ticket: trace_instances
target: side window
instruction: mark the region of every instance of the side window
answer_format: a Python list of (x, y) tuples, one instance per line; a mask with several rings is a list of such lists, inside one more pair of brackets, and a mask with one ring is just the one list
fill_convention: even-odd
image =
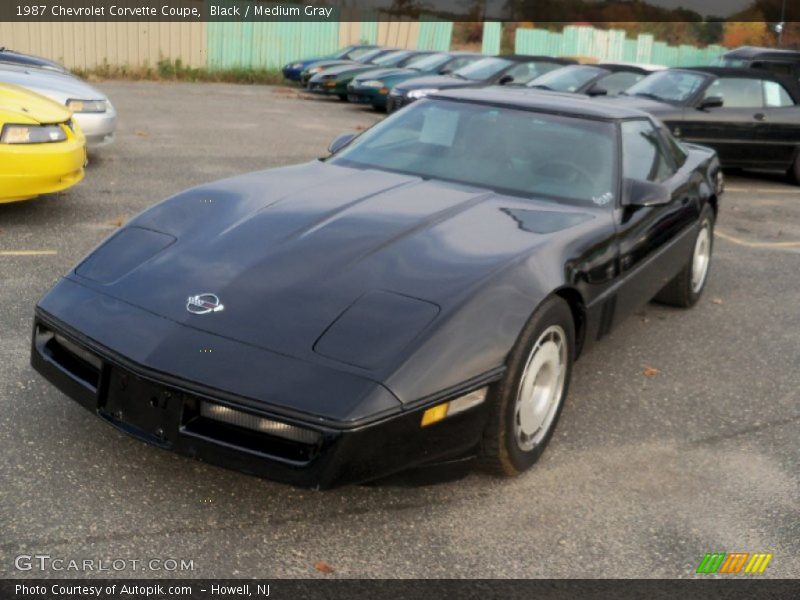
[(791, 62), (775, 61), (776, 62), (769, 61), (754, 61), (751, 66), (754, 68), (760, 68), (777, 74), (786, 75), (791, 75), (793, 70)]
[(452, 72), (475, 61), (475, 58), (471, 57), (461, 57), (463, 58), (458, 58), (454, 60), (447, 64), (447, 69)]
[(717, 78), (706, 90), (704, 95), (706, 98), (716, 96), (723, 98), (723, 108), (757, 108), (763, 106), (761, 80), (757, 79), (741, 78)]
[(672, 175), (673, 171), (663, 152), (657, 131), (649, 120), (639, 119), (640, 120), (624, 121), (621, 126), (623, 162), (623, 177), (658, 182), (663, 181)]
[(596, 82), (595, 87), (601, 88), (607, 91), (609, 96), (617, 95), (631, 87), (635, 83), (644, 78), (644, 74), (622, 71), (607, 75)]
[(525, 83), (531, 80), (535, 77), (539, 75), (538, 65), (535, 63), (522, 63), (510, 69), (506, 74), (512, 77), (515, 83)]
[(783, 86), (777, 82), (765, 80), (763, 82), (764, 105), (767, 107), (779, 107), (794, 106), (794, 102), (789, 94)]

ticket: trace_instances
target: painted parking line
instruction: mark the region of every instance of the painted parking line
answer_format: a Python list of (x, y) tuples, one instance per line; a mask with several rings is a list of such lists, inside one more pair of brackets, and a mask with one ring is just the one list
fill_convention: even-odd
[(744, 240), (716, 228), (715, 235), (721, 238), (742, 246), (754, 248), (800, 248), (800, 241), (788, 242), (761, 242)]
[(4, 251), (0, 250), (0, 257), (5, 256), (49, 256), (56, 255), (58, 251), (48, 250), (26, 250)]

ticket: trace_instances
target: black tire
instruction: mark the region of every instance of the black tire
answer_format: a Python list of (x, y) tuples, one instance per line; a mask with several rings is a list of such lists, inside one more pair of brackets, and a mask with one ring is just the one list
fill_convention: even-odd
[(794, 162), (792, 167), (788, 170), (788, 174), (791, 181), (796, 185), (800, 185), (800, 149), (796, 154)]
[[(653, 299), (657, 302), (681, 308), (690, 308), (696, 304), (705, 289), (708, 278), (708, 272), (713, 254), (713, 237), (715, 217), (713, 209), (707, 204), (702, 211), (700, 221), (701, 225), (695, 238), (692, 255), (676, 277), (669, 282)], [(693, 272), (694, 250), (701, 234), (706, 226), (708, 237), (708, 268), (698, 289), (692, 280)]]
[[(575, 341), (575, 326), (570, 308), (564, 300), (558, 297), (551, 297), (540, 305), (527, 322), (507, 360), (505, 377), (490, 389), (489, 414), (480, 450), (480, 463), (484, 469), (498, 475), (509, 477), (518, 475), (531, 467), (541, 456), (555, 429), (567, 395), (574, 357)], [(545, 333), (555, 327), (560, 328), (564, 335), (565, 348), (564, 377), (560, 393), (553, 396), (558, 399), (548, 424), (539, 430), (540, 439), (530, 448), (522, 448), (517, 438), (518, 418), (517, 398), (522, 379), (532, 355), (532, 351)]]
[(347, 101), (348, 99), (348, 98), (347, 94), (338, 94), (338, 99), (341, 101)]

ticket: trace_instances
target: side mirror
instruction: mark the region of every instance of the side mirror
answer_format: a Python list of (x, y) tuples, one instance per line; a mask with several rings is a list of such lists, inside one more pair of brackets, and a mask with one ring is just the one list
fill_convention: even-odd
[(328, 147), (328, 151), (332, 154), (336, 152), (350, 142), (357, 135), (353, 133), (345, 133), (338, 136), (330, 143)]
[(507, 74), (500, 78), (499, 82), (498, 80), (498, 85), (505, 85), (514, 81), (514, 77), (510, 75)]
[(671, 200), (671, 194), (668, 188), (661, 184), (644, 180), (626, 178), (623, 183), (623, 193), (622, 204), (625, 206), (638, 207), (659, 206), (668, 204)]
[(701, 101), (697, 108), (700, 110), (706, 110), (712, 108), (718, 108), (723, 106), (724, 102), (723, 98), (718, 96), (711, 96), (703, 99)]
[(605, 89), (600, 87), (593, 86), (586, 92), (588, 96), (592, 97), (599, 96), (607, 96), (609, 92)]

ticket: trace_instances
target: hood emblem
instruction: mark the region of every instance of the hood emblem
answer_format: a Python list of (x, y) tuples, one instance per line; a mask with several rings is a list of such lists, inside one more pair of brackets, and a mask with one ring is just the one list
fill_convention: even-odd
[(204, 293), (188, 297), (186, 303), (186, 310), (194, 314), (205, 314), (213, 312), (218, 312), (223, 310), (224, 306), (216, 295), (212, 293)]

